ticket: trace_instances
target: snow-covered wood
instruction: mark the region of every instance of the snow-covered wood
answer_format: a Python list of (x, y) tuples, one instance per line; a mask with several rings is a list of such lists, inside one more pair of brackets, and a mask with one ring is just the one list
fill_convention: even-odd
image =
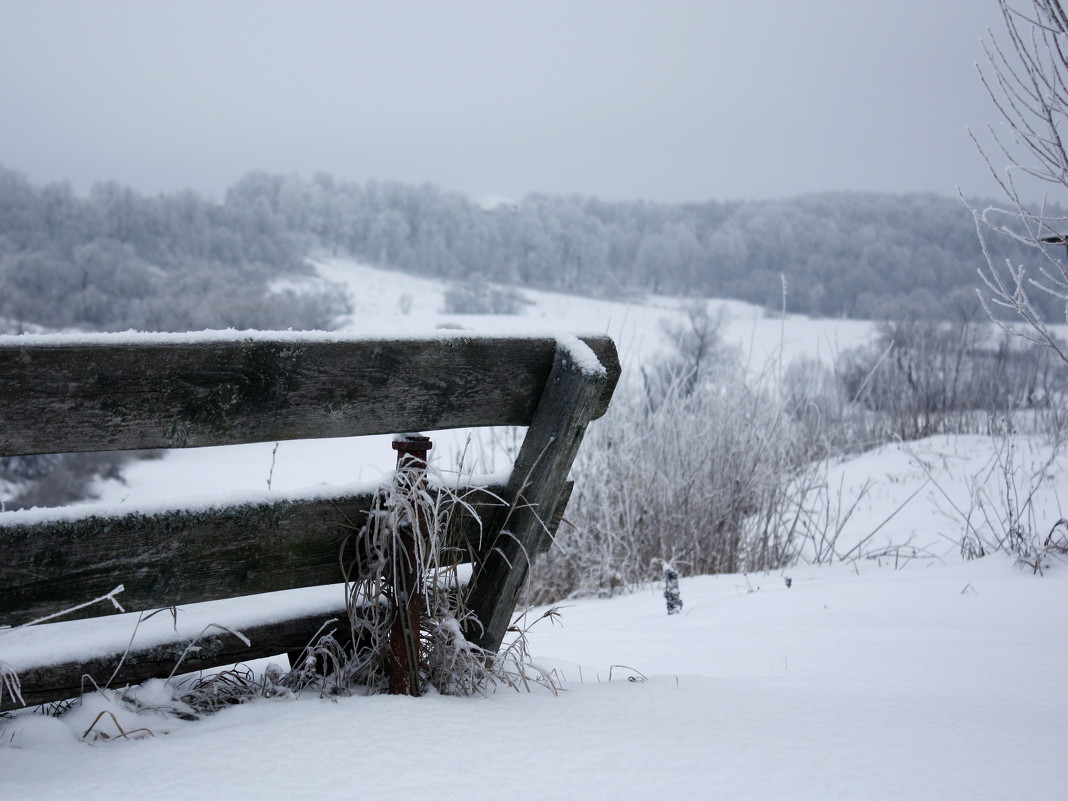
[[(129, 610), (144, 610), (264, 592), (344, 582), (342, 567), (354, 556), (344, 550), (356, 528), (362, 525), (373, 500), (373, 492), (307, 500), (281, 498), (214, 508), (144, 512), (132, 510), (122, 516), (91, 516), (43, 522), (13, 514), (13, 522), (0, 521), (0, 587), (0, 620), (15, 626), (68, 608), (74, 601), (98, 596), (121, 583), (125, 588), (119, 600)], [(480, 556), (481, 538), (477, 522), (469, 515), (458, 516), (450, 544), (459, 553)], [(505, 488), (489, 487), (466, 497), (480, 516), (489, 521)], [(87, 608), (65, 618), (90, 617), (101, 614), (100, 608)]]
[(602, 398), (614, 388), (607, 372), (589, 369), (588, 359), (576, 359), (570, 350), (561, 347), (556, 352), (553, 368), (517, 459), (503, 497), (509, 505), (499, 510), (490, 529), (493, 534), (486, 556), (474, 572), (468, 602), (481, 627), (467, 635), (489, 651), (496, 651), (502, 642), (532, 560), (549, 548), (552, 536), (544, 510), (555, 507), (589, 422), (595, 415)]
[[(385, 434), (417, 427), (432, 429), (527, 424), (533, 415), (558, 345), (553, 337), (483, 337), (452, 334), (407, 339), (329, 340), (291, 335), (276, 337), (166, 339), (151, 335), (78, 340), (37, 338), (32, 344), (6, 337), (0, 344), (0, 455), (211, 446), (281, 440)], [(583, 341), (615, 379), (620, 371), (614, 346), (607, 337), (588, 337)], [(595, 418), (607, 409), (608, 394), (592, 409)]]
[[(278, 335), (120, 335), (112, 337), (0, 338), (0, 455), (201, 446), (495, 425), (527, 425), (528, 434), (507, 484), (464, 496), (480, 520), (461, 514), (449, 542), (459, 561), (473, 561), (470, 607), (484, 619), (480, 645), (498, 648), (532, 557), (547, 547), (572, 490), (567, 476), (588, 423), (605, 412), (621, 368), (614, 344), (608, 337), (484, 336), (465, 334), (365, 340), (284, 332)], [(257, 498), (204, 507), (54, 514), (20, 513), (0, 516), (0, 624), (21, 625), (124, 585), (121, 602), (133, 611), (344, 582), (350, 529), (363, 525), (374, 491)], [(250, 649), (231, 644), (199, 652), (197, 669), (304, 647), (325, 618), (319, 615), (271, 622)], [(23, 695), (37, 702), (68, 697), (85, 664), (77, 661), (22, 674)], [(172, 670), (160, 654), (178, 647), (178, 642), (158, 644), (126, 657), (139, 667), (124, 680), (137, 681)], [(100, 655), (98, 668), (117, 663), (115, 655)], [(80, 612), (84, 617), (104, 613), (93, 606)]]
[[(348, 644), (351, 640), (344, 603), (333, 611), (287, 618), (281, 621), (226, 631), (220, 628), (211, 628), (194, 642), (176, 636), (168, 641), (150, 646), (98, 655), (90, 659), (35, 666), (20, 673), (22, 701), (30, 706), (76, 697), (95, 688), (84, 677), (110, 682), (110, 686), (119, 687), (169, 675), (178, 665), (180, 673), (190, 673), (219, 666), (287, 653), (297, 654), (307, 647), (311, 638), (322, 630), (331, 632), (340, 643)], [(0, 702), (0, 710), (5, 711), (19, 707), (14, 698), (6, 695)]]

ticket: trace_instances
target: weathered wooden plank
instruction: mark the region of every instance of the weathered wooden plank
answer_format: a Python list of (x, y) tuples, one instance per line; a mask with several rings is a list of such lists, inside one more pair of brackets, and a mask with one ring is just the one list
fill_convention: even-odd
[[(21, 692), (26, 707), (78, 697), (83, 692), (92, 690), (94, 685), (82, 676), (88, 676), (102, 687), (120, 667), (110, 685), (114, 688), (139, 683), (151, 678), (166, 677), (172, 672), (189, 644), (187, 640), (175, 640), (152, 647), (133, 650), (123, 658), (121, 653), (103, 655), (85, 662), (72, 662), (31, 668), (20, 672)], [(263, 657), (270, 657), (303, 650), (327, 620), (337, 618), (334, 637), (344, 646), (352, 639), (344, 605), (340, 604), (336, 610), (315, 615), (309, 615), (277, 623), (241, 628), (241, 632), (251, 641), (250, 647), (229, 633), (212, 631), (196, 642), (200, 649), (182, 659), (179, 673), (189, 673)], [(5, 691), (0, 711), (19, 708), (19, 704)]]
[[(89, 675), (100, 687), (110, 680), (113, 688), (169, 676), (190, 642), (177, 639), (148, 648), (136, 648), (124, 656), (120, 653), (104, 654), (89, 660), (34, 667), (20, 671), (21, 693), (26, 707), (73, 698), (92, 688), (92, 684), (82, 678)], [(335, 618), (338, 623), (327, 628), (344, 647), (350, 644), (351, 634), (344, 605), (340, 603), (335, 610), (252, 627), (238, 626), (239, 630), (250, 640), (251, 646), (224, 632), (212, 631), (197, 642), (200, 647), (182, 660), (180, 673), (195, 672), (259, 658), (301, 652), (322, 631), (323, 623)], [(456, 517), (454, 533), (460, 553), (478, 554), (480, 532), (469, 512)], [(573, 481), (565, 484), (550, 526), (551, 534), (555, 532), (573, 488)], [(496, 501), (487, 493), (476, 506), (489, 519)], [(21, 706), (6, 692), (0, 702), (0, 712)], [(350, 501), (352, 507), (365, 508), (370, 499), (363, 497)], [(504, 487), (491, 487), (487, 492), (499, 496)], [(224, 617), (219, 624), (229, 625)]]
[[(92, 689), (93, 685), (82, 677), (89, 676), (101, 687), (110, 679), (112, 688), (138, 684), (146, 679), (168, 677), (187, 649), (188, 640), (174, 640), (147, 648), (135, 648), (125, 655), (119, 653), (101, 655), (90, 660), (38, 666), (19, 672), (22, 700), (28, 706), (67, 700)], [(305, 615), (266, 625), (237, 627), (251, 641), (249, 646), (227, 633), (214, 630), (198, 641), (199, 649), (183, 658), (180, 673), (203, 671), (238, 662), (300, 652), (311, 643), (316, 634), (323, 633), (323, 624), (336, 618), (337, 624), (328, 627), (343, 647), (351, 642), (345, 607), (340, 603), (335, 610), (312, 615)], [(456, 518), (455, 538), (459, 552), (476, 554), (481, 549), (477, 525), (469, 513)], [(550, 524), (550, 532), (554, 534), (575, 483), (566, 482)], [(488, 519), (496, 501), (486, 493), (482, 500), (474, 505)], [(20, 707), (6, 692), (0, 702), (0, 712)], [(371, 499), (363, 497), (349, 501), (351, 507), (365, 508)], [(505, 487), (493, 487), (487, 491), (499, 496)], [(223, 616), (221, 625), (228, 624)], [(122, 597), (129, 602), (125, 591)]]
[[(348, 563), (355, 557), (351, 547), (343, 556), (342, 546), (365, 520), (373, 495), (369, 493), (304, 500), (282, 499), (215, 508), (90, 517), (19, 524), (0, 521), (0, 624), (17, 625), (70, 607), (76, 601), (100, 596), (121, 583), (126, 588), (119, 600), (129, 612), (343, 581), (342, 558)], [(473, 515), (459, 515), (449, 544), (457, 549), (457, 562), (466, 554), (477, 556), (486, 539)], [(498, 486), (466, 494), (483, 520), (491, 520), (505, 488)], [(71, 617), (91, 617), (100, 614), (100, 608), (89, 608)]]
[(609, 375), (591, 372), (587, 366), (576, 362), (568, 349), (559, 348), (555, 355), (553, 368), (517, 459), (503, 497), (510, 504), (509, 508), (498, 511), (492, 529), (496, 534), (483, 560), (475, 569), (468, 592), (467, 605), (482, 626), (469, 625), (466, 636), (487, 650), (495, 651), (499, 648), (512, 616), (532, 560), (549, 546), (552, 534), (546, 529), (563, 496), (567, 477), (589, 422), (598, 406), (614, 389), (615, 379)]
[[(204, 446), (290, 439), (334, 437), (492, 425), (527, 425), (552, 365), (556, 341), (551, 338), (486, 338), (443, 335), (441, 339), (347, 341), (291, 338), (232, 340), (195, 340), (127, 337), (61, 344), (11, 338), (0, 341), (0, 455)], [(620, 366), (612, 341), (604, 336), (584, 339), (616, 376)], [(607, 396), (596, 405), (595, 415), (607, 409)]]

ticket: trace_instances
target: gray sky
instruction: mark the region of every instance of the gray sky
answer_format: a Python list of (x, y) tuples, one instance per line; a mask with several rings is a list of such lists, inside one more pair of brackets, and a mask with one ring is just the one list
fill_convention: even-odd
[(98, 180), (115, 179), (147, 194), (189, 188), (220, 198), (227, 187), (250, 169), (307, 175), (323, 170), (341, 179), (429, 182), (471, 194), (519, 197), (531, 191), (592, 194), (611, 199), (685, 200), (774, 198), (824, 190), (929, 191), (994, 196), (994, 185), (964, 131), (997, 120), (972, 65), (984, 57), (978, 39), (1000, 22), (995, 0), (709, 0), (698, 2), (604, 0), (459, 2), (316, 2), (0, 0), (0, 163), (38, 182), (70, 180), (79, 193)]

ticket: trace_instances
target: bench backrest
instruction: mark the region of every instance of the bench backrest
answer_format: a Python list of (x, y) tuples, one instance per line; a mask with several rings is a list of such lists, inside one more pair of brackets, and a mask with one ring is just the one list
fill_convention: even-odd
[[(481, 530), (459, 527), (456, 537), (471, 553), (475, 566), (467, 600), (483, 627), (471, 637), (492, 650), (500, 645), (532, 557), (548, 548), (552, 530), (571, 490), (566, 478), (588, 423), (605, 412), (620, 371), (615, 347), (608, 337), (488, 337), (459, 332), (409, 339), (356, 339), (327, 335), (225, 332), (193, 335), (95, 335), (81, 338), (0, 337), (0, 455), (191, 447), (497, 425), (529, 427), (508, 484), (492, 489), (512, 507), (503, 536), (500, 510), (484, 506)], [(347, 534), (342, 521), (361, 521), (374, 493), (346, 495), (335, 492), (222, 504), (200, 509), (135, 510), (119, 515), (0, 515), (0, 624), (19, 625), (124, 585), (121, 601), (131, 611), (343, 581), (339, 550)], [(305, 641), (314, 620), (260, 634), (271, 654)], [(217, 665), (235, 661), (233, 653), (217, 654)], [(254, 648), (237, 658), (262, 655)]]

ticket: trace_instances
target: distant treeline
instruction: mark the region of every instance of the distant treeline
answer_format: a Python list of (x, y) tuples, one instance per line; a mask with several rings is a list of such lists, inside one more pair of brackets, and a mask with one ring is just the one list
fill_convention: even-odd
[[(321, 175), (313, 179), (253, 173), (240, 180), (227, 195), (226, 204), (252, 205), (264, 200), (283, 226), (304, 239), (303, 249), (321, 248), (332, 254), (349, 254), (376, 265), (455, 280), (476, 275), (505, 283), (614, 296), (645, 291), (737, 299), (779, 307), (785, 275), (790, 310), (824, 316), (877, 317), (895, 305), (938, 307), (949, 291), (978, 285), (977, 269), (984, 263), (972, 213), (960, 199), (928, 194), (827, 193), (779, 201), (670, 204), (605, 201), (588, 197), (531, 195), (515, 203), (500, 203), (488, 209), (457, 193), (394, 183), (342, 183)], [(993, 258), (1040, 264), (1040, 258), (1005, 236), (990, 240)]]
[(298, 238), (276, 219), (265, 200), (244, 205), (238, 197), (218, 205), (189, 192), (147, 198), (113, 182), (95, 185), (87, 197), (76, 197), (67, 183), (36, 187), (18, 174), (0, 167), (0, 331), (36, 326), (96, 330), (196, 330), (208, 328), (325, 328), (346, 308), (342, 297), (267, 291), (272, 279), (306, 269)]
[[(816, 315), (873, 318), (891, 315), (895, 306), (937, 310), (953, 291), (975, 286), (983, 259), (970, 210), (959, 200), (940, 196), (833, 193), (777, 201), (670, 204), (604, 201), (587, 197), (534, 195), (487, 209), (465, 196), (426, 185), (340, 182), (321, 174), (312, 179), (253, 172), (234, 185), (220, 204), (188, 192), (147, 198), (111, 182), (95, 186), (86, 198), (75, 196), (67, 185), (33, 186), (17, 174), (0, 168), (0, 317), (55, 326), (166, 328), (327, 326), (342, 308), (336, 298), (265, 293), (270, 279), (299, 270), (308, 255), (349, 255), (374, 265), (458, 281), (476, 277), (503, 283), (616, 297), (647, 291), (732, 298), (779, 307), (785, 276), (788, 310)], [(1035, 255), (1005, 237), (991, 239), (993, 258), (1038, 263)]]

